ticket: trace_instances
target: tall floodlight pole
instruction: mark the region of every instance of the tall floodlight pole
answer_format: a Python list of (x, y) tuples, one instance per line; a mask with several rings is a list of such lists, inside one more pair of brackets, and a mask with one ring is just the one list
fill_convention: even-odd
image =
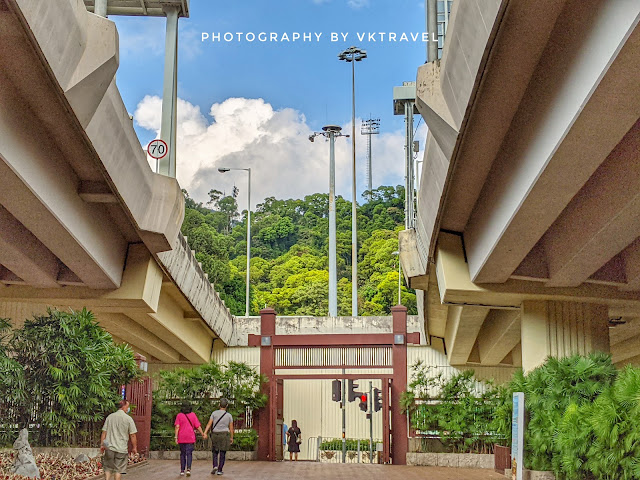
[(371, 199), (372, 185), (372, 140), (371, 136), (374, 135), (379, 134), (380, 123), (380, 119), (369, 119), (362, 122), (361, 130), (361, 134), (367, 136), (367, 146), (368, 152), (367, 169), (368, 185), (369, 199)]
[(250, 212), (251, 202), (251, 168), (218, 168), (218, 172), (224, 173), (233, 170), (242, 170), (248, 172), (247, 207), (247, 235), (246, 239), (247, 245), (247, 261), (246, 282), (245, 315), (248, 318), (250, 311), (250, 262), (251, 252), (250, 248), (251, 242), (251, 216)]
[(357, 316), (358, 312), (357, 263), (357, 205), (356, 182), (356, 173), (355, 120), (355, 62), (362, 61), (367, 55), (366, 50), (352, 46), (338, 54), (338, 58), (352, 64), (352, 132), (351, 136), (352, 140), (352, 234), (352, 316)]
[(329, 206), (329, 290), (328, 294), (329, 316), (333, 317), (337, 317), (337, 269), (336, 226), (335, 182), (335, 137), (347, 136), (340, 133), (341, 127), (334, 125), (328, 125), (323, 127), (323, 132), (315, 132), (309, 136), (309, 140), (313, 142), (316, 136), (321, 135), (329, 138), (330, 144)]

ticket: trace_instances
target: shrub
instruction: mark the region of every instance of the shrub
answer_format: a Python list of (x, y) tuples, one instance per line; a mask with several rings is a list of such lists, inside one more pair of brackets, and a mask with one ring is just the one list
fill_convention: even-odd
[[(260, 392), (264, 379), (251, 367), (243, 363), (231, 362), (227, 365), (223, 365), (213, 362), (191, 368), (181, 368), (171, 371), (159, 371), (158, 389), (154, 392), (152, 415), (151, 450), (172, 450), (177, 448), (174, 441), (174, 422), (183, 400), (187, 400), (192, 404), (194, 412), (202, 424), (203, 431), (212, 412), (218, 409), (220, 397), (226, 397), (229, 401), (228, 411), (236, 421), (246, 415), (247, 411), (252, 412), (266, 404), (267, 396)], [(253, 450), (258, 435), (251, 429), (238, 430), (231, 450)], [(198, 434), (196, 441), (196, 450), (209, 450), (209, 441), (204, 442)]]
[(412, 426), (420, 432), (438, 435), (446, 448), (454, 452), (470, 452), (483, 453), (491, 451), (493, 444), (501, 439), (492, 428), (494, 412), (502, 402), (501, 391), (489, 383), (483, 388), (479, 388), (479, 383), (473, 379), (474, 372), (470, 370), (455, 375), (447, 381), (440, 375), (430, 375), (430, 368), (418, 363), (413, 366), (414, 378), (402, 398), (403, 409), (410, 412)]
[(133, 351), (127, 345), (116, 345), (109, 334), (98, 325), (90, 311), (84, 309), (78, 312), (62, 312), (49, 309), (47, 314), (25, 321), (23, 327), (8, 333), (9, 322), (0, 322), (0, 365), (3, 369), (0, 381), (0, 409), (3, 413), (3, 421), (7, 436), (5, 442), (10, 440), (19, 426), (40, 425), (39, 435), (34, 438), (36, 444), (51, 442), (73, 443), (77, 432), (92, 423), (102, 421), (107, 414), (113, 412), (119, 399), (119, 386), (133, 381), (139, 374)]
[[(324, 440), (320, 445), (320, 450), (335, 451), (342, 451), (342, 439), (330, 439), (328, 440)], [(358, 439), (346, 439), (346, 451), (358, 451)], [(360, 452), (369, 450), (369, 439), (360, 439)], [(375, 447), (375, 441), (374, 444)]]

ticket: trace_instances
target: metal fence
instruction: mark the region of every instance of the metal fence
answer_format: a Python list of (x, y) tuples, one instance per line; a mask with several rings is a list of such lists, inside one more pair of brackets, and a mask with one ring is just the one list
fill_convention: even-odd
[[(374, 440), (372, 453), (369, 448), (369, 439), (346, 439), (346, 445), (347, 449), (346, 454), (345, 463), (380, 463), (379, 454), (382, 450), (382, 440)], [(315, 461), (325, 463), (342, 463), (342, 438), (333, 438), (313, 437), (308, 440), (308, 447), (311, 452), (314, 447), (316, 454)]]

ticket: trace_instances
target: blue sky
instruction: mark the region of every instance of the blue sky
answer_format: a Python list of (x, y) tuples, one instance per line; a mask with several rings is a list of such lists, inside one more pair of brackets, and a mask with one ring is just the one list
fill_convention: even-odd
[[(403, 117), (394, 117), (392, 109), (392, 88), (404, 81), (415, 80), (417, 67), (424, 62), (426, 44), (420, 41), (399, 42), (381, 41), (358, 41), (356, 33), (373, 32), (417, 34), (424, 31), (424, 3), (419, 0), (247, 0), (240, 1), (191, 0), (191, 17), (180, 21), (179, 80), (178, 96), (192, 112), (183, 118), (184, 125), (194, 122), (197, 135), (187, 128), (179, 141), (178, 166), (188, 160), (181, 158), (181, 149), (193, 156), (205, 136), (212, 134), (209, 127), (223, 118), (211, 117), (212, 105), (224, 105), (229, 98), (262, 99), (274, 112), (264, 111), (264, 123), (255, 137), (256, 143), (276, 120), (282, 125), (284, 111), (288, 127), (280, 126), (278, 135), (303, 134), (308, 130), (317, 130), (327, 123), (336, 123), (348, 128), (351, 117), (351, 65), (337, 60), (337, 53), (352, 44), (368, 50), (368, 58), (356, 64), (356, 116), (381, 118), (381, 143), (388, 142), (385, 155), (393, 155), (393, 146), (398, 147), (397, 135), (404, 130)], [(162, 91), (165, 20), (156, 18), (110, 17), (118, 25), (121, 54), (117, 82), (128, 110), (136, 115), (136, 129), (143, 145), (154, 138), (158, 104), (151, 105), (148, 96), (161, 96)], [(203, 177), (201, 172), (229, 161), (253, 163), (253, 157), (239, 156), (239, 149), (251, 150), (239, 144), (236, 149), (230, 147), (224, 156), (218, 155), (213, 165), (207, 165), (204, 156), (186, 177), (177, 176), (182, 184), (202, 196), (209, 183), (219, 182), (216, 176)], [(248, 42), (245, 37), (230, 42), (202, 40), (202, 33), (242, 32), (287, 34), (322, 33), (321, 39), (308, 42)], [(389, 170), (375, 165), (377, 137), (374, 141), (374, 184), (402, 183), (398, 168)], [(259, 196), (301, 196), (305, 191), (287, 188), (289, 183), (269, 178), (273, 192), (266, 187), (258, 192)], [(280, 146), (272, 156), (293, 155), (302, 148), (315, 158), (314, 152), (291, 138), (287, 147)], [(234, 121), (234, 115), (252, 116), (252, 108), (263, 106), (254, 102), (236, 106), (236, 114), (225, 117)], [(331, 32), (348, 33), (348, 40), (330, 41)], [(338, 192), (348, 196), (346, 172), (343, 181), (338, 180)], [(225, 135), (220, 130), (216, 137), (217, 144), (224, 143)], [(306, 187), (324, 189), (324, 183), (310, 184)], [(364, 143), (358, 137), (359, 162)], [(358, 178), (358, 190), (362, 191), (365, 178)], [(397, 160), (402, 163), (402, 143)], [(209, 150), (216, 150), (216, 144), (209, 144)], [(245, 127), (233, 124), (234, 131)], [(360, 177), (365, 175), (359, 164)], [(222, 184), (230, 180), (219, 178)]]

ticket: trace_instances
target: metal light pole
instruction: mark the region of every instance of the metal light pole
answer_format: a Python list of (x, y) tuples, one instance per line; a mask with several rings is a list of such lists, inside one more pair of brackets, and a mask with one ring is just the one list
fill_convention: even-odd
[(398, 272), (399, 276), (398, 281), (398, 305), (401, 305), (401, 266), (400, 262), (399, 251), (395, 251), (391, 254), (399, 256), (398, 257)]
[(336, 258), (337, 254), (336, 241), (336, 217), (335, 194), (335, 137), (347, 136), (340, 133), (341, 127), (334, 125), (328, 125), (323, 127), (323, 132), (315, 132), (309, 136), (309, 140), (313, 142), (316, 136), (321, 135), (329, 138), (330, 142), (330, 164), (329, 187), (329, 288), (328, 303), (329, 309), (328, 314), (333, 317), (337, 317), (337, 262)]
[(352, 64), (352, 161), (352, 255), (352, 316), (357, 316), (358, 312), (357, 278), (357, 207), (356, 180), (355, 119), (355, 62), (360, 61), (367, 57), (366, 50), (352, 46), (338, 54), (338, 58)]
[(251, 237), (251, 217), (250, 213), (251, 199), (251, 168), (218, 168), (218, 172), (224, 173), (233, 170), (242, 170), (248, 172), (248, 189), (247, 202), (248, 200), (247, 209), (247, 260), (246, 283), (245, 316), (248, 317), (250, 310), (250, 259), (251, 253), (250, 249)]

